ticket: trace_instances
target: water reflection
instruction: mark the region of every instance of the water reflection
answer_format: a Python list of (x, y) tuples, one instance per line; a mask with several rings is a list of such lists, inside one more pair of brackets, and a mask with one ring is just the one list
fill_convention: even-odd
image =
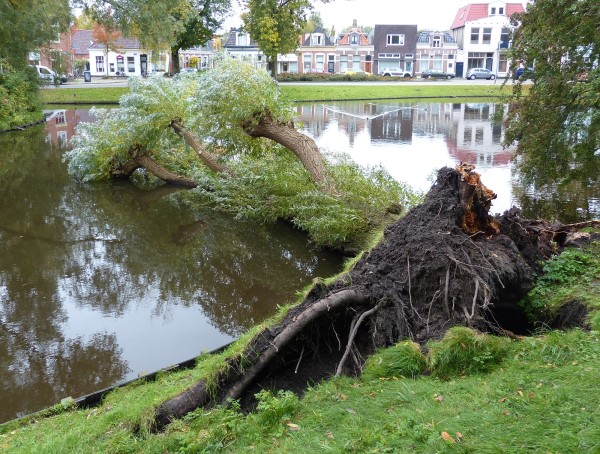
[(436, 103), (393, 101), (338, 102), (325, 104), (301, 104), (296, 108), (305, 132), (314, 137), (322, 149), (350, 154), (354, 160), (363, 165), (380, 165), (387, 169), (393, 177), (423, 191), (427, 191), (431, 184), (433, 172), (443, 166), (455, 166), (459, 161), (475, 164), (485, 184), (499, 194), (492, 207), (493, 212), (502, 212), (514, 205), (520, 206), (528, 217), (543, 217), (564, 222), (600, 217), (600, 187), (581, 182), (560, 188), (551, 188), (541, 191), (533, 187), (524, 187), (515, 173), (511, 161), (514, 149), (502, 147), (504, 134), (501, 122), (492, 120), (509, 106), (487, 103)]
[(0, 347), (0, 403), (0, 422), (46, 407), (69, 395), (75, 397), (198, 355), (201, 351), (218, 347), (275, 312), (276, 305), (292, 301), (295, 292), (317, 276), (328, 276), (340, 269), (340, 256), (311, 250), (304, 236), (285, 225), (266, 227), (235, 221), (231, 217), (208, 210), (193, 209), (186, 201), (187, 191), (175, 191), (167, 187), (145, 192), (123, 182), (84, 186), (76, 183), (67, 175), (61, 154), (75, 131), (72, 122), (86, 118), (87, 110), (68, 110), (57, 113), (46, 126), (0, 136), (0, 213)]

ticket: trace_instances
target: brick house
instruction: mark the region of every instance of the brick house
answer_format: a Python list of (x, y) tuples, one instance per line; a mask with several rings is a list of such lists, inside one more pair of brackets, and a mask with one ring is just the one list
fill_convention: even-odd
[(336, 48), (335, 44), (322, 28), (318, 27), (310, 33), (304, 33), (301, 37), (301, 42), (298, 52), (298, 64), (300, 73), (318, 72), (321, 73), (335, 73)]
[(334, 72), (344, 73), (346, 69), (355, 71), (360, 70), (373, 73), (373, 52), (374, 46), (370, 43), (368, 35), (359, 28), (355, 19), (352, 27), (349, 31), (339, 35), (336, 47), (336, 54), (338, 62)]
[(428, 69), (438, 69), (454, 74), (456, 69), (455, 65), (458, 48), (458, 44), (452, 35), (446, 31), (421, 31), (418, 35), (417, 42), (416, 57), (414, 70), (414, 74), (418, 74)]

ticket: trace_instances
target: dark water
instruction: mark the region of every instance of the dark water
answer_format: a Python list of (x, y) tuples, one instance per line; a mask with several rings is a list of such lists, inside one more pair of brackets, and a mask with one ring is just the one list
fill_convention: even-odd
[(284, 225), (267, 228), (242, 222), (210, 210), (198, 211), (186, 206), (180, 191), (167, 188), (146, 192), (126, 183), (79, 185), (68, 176), (61, 155), (72, 133), (75, 117), (85, 118), (88, 111), (70, 111), (42, 126), (0, 137), (0, 422), (44, 408), (68, 396), (76, 397), (179, 362), (225, 344), (276, 311), (276, 305), (294, 301), (296, 292), (317, 276), (328, 277), (340, 269), (341, 257), (312, 249), (304, 236)]
[[(127, 183), (77, 185), (67, 174), (61, 157), (77, 122), (90, 120), (86, 109), (61, 111), (44, 126), (0, 136), (0, 422), (44, 408), (67, 396), (76, 397), (130, 378), (177, 363), (224, 344), (275, 312), (277, 304), (293, 301), (295, 292), (317, 276), (324, 277), (339, 271), (340, 257), (311, 249), (304, 236), (286, 226), (263, 227), (238, 221), (210, 210), (199, 211), (186, 206), (182, 192), (168, 187), (144, 192)], [(437, 169), (463, 161), (476, 164), (484, 183), (499, 195), (491, 209), (499, 213), (514, 204), (523, 208), (525, 216), (572, 222), (600, 217), (600, 188), (582, 183), (539, 191), (522, 185), (510, 162), (513, 150), (501, 148), (502, 126), (490, 120), (499, 107), (493, 104), (433, 103), (410, 103), (385, 101), (301, 105), (297, 108), (305, 129), (325, 151), (349, 153), (359, 164), (384, 166), (394, 177), (426, 192)]]

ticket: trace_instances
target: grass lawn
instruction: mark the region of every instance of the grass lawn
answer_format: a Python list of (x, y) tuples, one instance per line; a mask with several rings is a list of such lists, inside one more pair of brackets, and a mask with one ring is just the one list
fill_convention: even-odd
[[(511, 94), (511, 86), (503, 86), (500, 81), (494, 85), (432, 85), (425, 81), (417, 86), (406, 84), (402, 82), (384, 83), (378, 85), (344, 84), (329, 85), (325, 84), (305, 84), (299, 85), (281, 84), (281, 89), (285, 97), (291, 101), (310, 101), (368, 99), (423, 98), (447, 98), (476, 97), (483, 98), (498, 97)], [(119, 98), (128, 91), (127, 87), (95, 87), (93, 88), (76, 88), (42, 89), (41, 96), (44, 103), (49, 104), (62, 104), (81, 103), (85, 104), (118, 103)]]

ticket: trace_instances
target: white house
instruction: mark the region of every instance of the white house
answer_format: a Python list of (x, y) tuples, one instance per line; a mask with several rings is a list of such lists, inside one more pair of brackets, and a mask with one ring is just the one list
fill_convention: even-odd
[(118, 73), (122, 73), (128, 76), (140, 76), (156, 72), (163, 72), (168, 71), (170, 63), (170, 56), (166, 53), (160, 53), (157, 61), (152, 62), (152, 52), (141, 48), (138, 40), (134, 38), (124, 38), (122, 37), (117, 39), (114, 47), (119, 50), (117, 52), (110, 50), (106, 53), (105, 45), (93, 41), (88, 48), (89, 54), (89, 69), (92, 76), (114, 76)]
[(494, 1), (489, 3), (478, 3), (470, 4), (459, 9), (451, 27), (451, 31), (458, 44), (459, 50), (457, 55), (456, 74), (459, 78), (464, 75), (468, 69), (478, 67), (489, 69), (499, 77), (507, 76), (509, 68), (506, 52), (510, 44), (509, 37), (512, 30), (510, 18), (514, 13), (524, 12), (524, 7), (522, 3), (508, 3), (500, 1)]

